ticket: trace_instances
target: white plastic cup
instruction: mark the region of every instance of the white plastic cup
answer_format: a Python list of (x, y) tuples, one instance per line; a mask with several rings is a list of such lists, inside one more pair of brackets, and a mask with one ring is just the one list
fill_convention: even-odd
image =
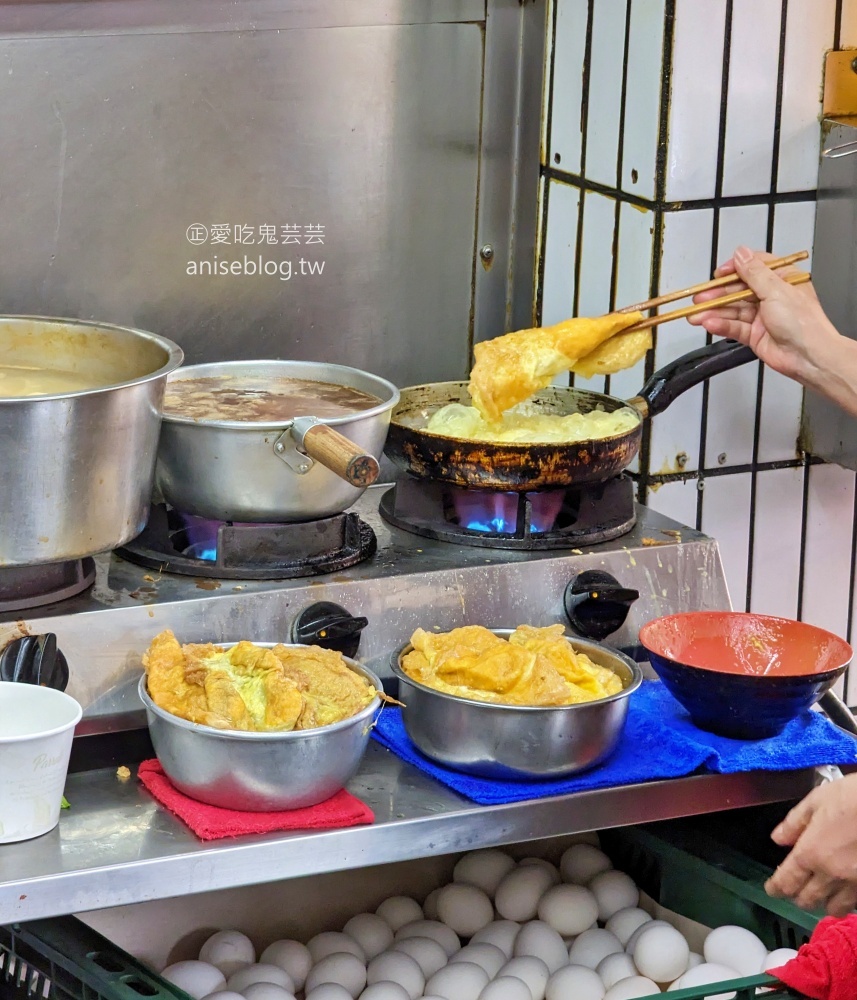
[(56, 689), (18, 682), (0, 682), (0, 844), (23, 841), (43, 835), (58, 824), (75, 727), (82, 717), (82, 708), (73, 698)]

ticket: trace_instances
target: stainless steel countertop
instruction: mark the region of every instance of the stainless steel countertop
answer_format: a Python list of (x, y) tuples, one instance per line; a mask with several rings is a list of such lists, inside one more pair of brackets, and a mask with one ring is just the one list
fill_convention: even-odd
[[(448, 628), (474, 621), (551, 623), (564, 620), (563, 593), (568, 580), (584, 569), (605, 569), (641, 593), (624, 626), (610, 638), (617, 645), (634, 645), (640, 624), (658, 615), (688, 608), (724, 608), (730, 605), (716, 542), (642, 507), (635, 530), (612, 542), (569, 551), (525, 552), (466, 547), (424, 539), (388, 526), (377, 513), (382, 488), (369, 490), (355, 507), (378, 534), (378, 555), (364, 564), (326, 577), (291, 581), (203, 581), (153, 573), (110, 555), (98, 559), (98, 581), (90, 592), (53, 607), (11, 617), (0, 628), (0, 642), (22, 629), (55, 632), (73, 670), (70, 690), (87, 708), (88, 731), (106, 733), (139, 725), (136, 686), (142, 653), (154, 633), (168, 626), (188, 641), (239, 638), (283, 640), (298, 609), (318, 600), (334, 600), (370, 620), (361, 643), (361, 659), (382, 674), (390, 656), (430, 614), (432, 627)], [(374, 825), (334, 831), (256, 836), (204, 844), (150, 798), (135, 779), (120, 781), (114, 770), (90, 770), (70, 775), (65, 790), (71, 805), (53, 832), (29, 842), (0, 846), (0, 924), (422, 857), (797, 798), (812, 787), (815, 772), (702, 776), (492, 807), (478, 806), (448, 790), (373, 742), (358, 774), (348, 787), (376, 813)], [(135, 771), (135, 759), (122, 762)]]
[(491, 807), (478, 806), (455, 794), (372, 742), (359, 773), (348, 787), (375, 811), (375, 825), (335, 831), (254, 836), (209, 843), (199, 842), (182, 823), (157, 805), (133, 777), (123, 782), (111, 768), (70, 775), (65, 792), (71, 804), (55, 830), (29, 842), (0, 846), (0, 924), (14, 922), (307, 875), (451, 853), (477, 848), (786, 800), (804, 795), (813, 785), (814, 771), (780, 774), (758, 773), (723, 776), (701, 776)]
[(389, 483), (370, 488), (349, 510), (357, 514), (373, 528), (379, 547), (372, 558), (353, 567), (320, 577), (307, 577), (290, 580), (210, 580), (159, 572), (136, 565), (112, 553), (96, 556), (96, 581), (92, 588), (79, 596), (31, 611), (0, 612), (0, 623), (130, 608), (161, 606), (213, 597), (237, 596), (276, 591), (284, 593), (322, 587), (326, 583), (347, 584), (421, 574), (521, 563), (551, 562), (577, 554), (596, 556), (604, 553), (633, 552), (645, 547), (647, 538), (669, 547), (711, 542), (706, 536), (642, 506), (636, 506), (638, 522), (629, 533), (611, 541), (575, 549), (514, 551), (509, 549), (473, 547), (421, 537), (391, 526), (381, 517), (378, 508), (381, 496), (392, 487)]

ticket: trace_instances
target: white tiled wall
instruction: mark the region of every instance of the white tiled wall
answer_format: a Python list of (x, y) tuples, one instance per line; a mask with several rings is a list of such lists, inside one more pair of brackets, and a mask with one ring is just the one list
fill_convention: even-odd
[[(550, 190), (544, 244), (543, 320), (552, 323), (573, 313), (594, 314), (609, 308), (612, 283), (617, 307), (647, 298), (652, 288), (663, 291), (700, 281), (741, 242), (780, 253), (812, 247), (820, 136), (819, 121), (825, 52), (835, 45), (857, 48), (857, 0), (632, 0), (628, 3), (555, 0), (557, 18), (545, 174)], [(646, 503), (679, 520), (696, 525), (718, 538), (734, 606), (806, 619), (845, 635), (852, 619), (855, 486), (854, 474), (796, 453), (802, 393), (796, 384), (754, 363), (711, 380), (706, 390), (693, 389), (650, 423), (648, 466), (638, 470)], [(705, 343), (704, 334), (682, 320), (659, 328), (649, 370)], [(628, 396), (638, 392), (646, 373), (642, 364), (610, 379), (609, 392)], [(857, 704), (857, 671), (849, 698)]]
[[(669, 104), (668, 119), (669, 141), (667, 151), (665, 195), (669, 202), (714, 197), (718, 159), (713, 155), (700, 155), (702, 150), (716, 151), (720, 118), (726, 0), (708, 0), (700, 4), (679, 1), (676, 6), (672, 61), (673, 83)], [(557, 0), (561, 4), (569, 0)]]

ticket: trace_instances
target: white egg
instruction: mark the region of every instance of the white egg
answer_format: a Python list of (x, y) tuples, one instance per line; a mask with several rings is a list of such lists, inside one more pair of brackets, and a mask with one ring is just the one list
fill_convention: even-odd
[(275, 984), (264, 982), (257, 982), (245, 987), (243, 995), (246, 1000), (295, 1000), (294, 994)]
[(689, 955), (687, 970), (689, 970), (705, 963), (703, 956), (691, 951)]
[(453, 871), (453, 882), (472, 885), (480, 889), (492, 898), (504, 876), (515, 867), (515, 860), (504, 852), (494, 849), (471, 851), (464, 855), (456, 864)]
[(570, 835), (570, 836), (563, 838), (566, 848), (579, 843), (585, 843), (600, 848), (601, 844), (599, 834), (595, 831), (587, 831)]
[(521, 922), (536, 918), (540, 899), (553, 884), (551, 874), (538, 866), (530, 866), (515, 869), (505, 876), (498, 888), (495, 897), (495, 906), (499, 915), (506, 919)]
[(397, 983), (405, 989), (412, 1000), (421, 996), (425, 986), (425, 977), (418, 963), (411, 956), (401, 952), (390, 951), (378, 956), (371, 961), (367, 968), (367, 985), (383, 982), (392, 982)]
[(577, 937), (569, 949), (568, 955), (570, 964), (583, 966), (595, 970), (601, 961), (610, 954), (618, 953), (623, 951), (621, 944), (616, 936), (605, 929), (595, 927), (585, 931)]
[(639, 891), (633, 880), (624, 872), (609, 870), (596, 875), (588, 884), (598, 903), (598, 918), (600, 922), (605, 922), (616, 913), (629, 908), (636, 907), (639, 901)]
[(436, 940), (423, 937), (415, 937), (401, 940), (394, 943), (391, 951), (404, 953), (414, 959), (419, 966), (426, 980), (446, 965), (448, 960), (446, 952)]
[(393, 942), (393, 932), (388, 923), (381, 917), (372, 913), (361, 913), (351, 918), (343, 928), (343, 932), (354, 940), (363, 950), (366, 960), (370, 960), (388, 948)]
[(778, 968), (797, 957), (798, 952), (790, 948), (781, 948), (773, 951), (768, 955), (764, 964), (763, 972), (773, 968)]
[(397, 941), (413, 937), (428, 937), (436, 941), (444, 950), (449, 958), (462, 947), (459, 938), (451, 928), (439, 921), (421, 920), (401, 927), (395, 934), (395, 940)]
[(533, 957), (515, 957), (503, 967), (498, 978), (511, 976), (520, 979), (528, 986), (533, 1000), (544, 1000), (546, 987), (550, 977), (549, 971), (543, 960)]
[(367, 987), (360, 996), (360, 1000), (410, 1000), (410, 995), (402, 986), (397, 983), (389, 982), (380, 982)]
[(723, 925), (710, 932), (705, 939), (703, 950), (706, 963), (718, 964), (734, 969), (741, 976), (751, 976), (759, 973), (767, 960), (768, 950), (758, 937), (747, 929), (733, 925)]
[(532, 1000), (532, 995), (528, 986), (521, 980), (515, 977), (507, 976), (502, 976), (488, 983), (479, 996), (479, 1000)]
[(386, 921), (394, 933), (402, 926), (423, 919), (423, 910), (419, 903), (412, 898), (404, 896), (393, 896), (383, 901), (376, 910), (376, 914)]
[(472, 943), (463, 948), (449, 959), (449, 964), (455, 964), (461, 962), (470, 962), (481, 966), (492, 980), (506, 963), (508, 958), (498, 946), (484, 943)]
[(423, 903), (423, 914), (426, 919), (438, 921), (437, 900), (443, 887), (438, 887), (430, 892)]
[(294, 993), (296, 989), (294, 982), (288, 974), (278, 966), (267, 963), (261, 963), (245, 967), (239, 970), (230, 977), (227, 983), (228, 988), (236, 992), (243, 993), (245, 988), (253, 983), (261, 982), (272, 983), (280, 986), (289, 992)]
[(625, 945), (625, 951), (633, 957), (634, 955), (637, 942), (645, 929), (655, 926), (672, 927), (669, 923), (663, 920), (650, 920), (637, 928), (632, 934)]
[(341, 986), (331, 983), (327, 983), (318, 987), (310, 993), (307, 993), (305, 1000), (352, 1000), (350, 994)]
[[(705, 963), (687, 971), (669, 990), (685, 989), (717, 983), (740, 978), (733, 970), (720, 964)], [(737, 992), (732, 991), (714, 995), (706, 995), (706, 1000), (734, 1000)]]
[(462, 963), (450, 965), (434, 974), (426, 985), (426, 991), (431, 994), (451, 1000), (476, 1000), (489, 981), (489, 976), (482, 967), (473, 963)]
[(340, 932), (328, 932), (317, 933), (307, 944), (307, 948), (311, 956), (313, 963), (317, 963), (329, 955), (346, 952), (354, 955), (365, 962), (366, 958), (362, 948), (352, 937)]
[(243, 995), (233, 991), (225, 990), (219, 990), (210, 994), (202, 1000), (210, 1000), (216, 996), (219, 1000), (244, 1000)]
[(475, 934), (471, 939), (470, 944), (484, 943), (491, 944), (497, 947), (506, 955), (507, 959), (512, 957), (515, 942), (521, 926), (518, 922), (507, 920), (501, 920), (493, 922)]
[(312, 964), (312, 958), (306, 945), (294, 940), (284, 939), (273, 942), (262, 953), (259, 959), (260, 963), (272, 964), (280, 967), (290, 976), (297, 990), (302, 990)]
[(576, 885), (557, 885), (547, 890), (538, 903), (538, 917), (564, 937), (575, 936), (595, 925), (598, 915), (598, 904), (596, 898), (588, 888)]
[(519, 867), (538, 867), (550, 874), (554, 885), (558, 885), (562, 880), (558, 868), (549, 861), (545, 859), (536, 857), (528, 857), (521, 860), (518, 864)]
[(603, 1000), (605, 988), (599, 976), (592, 970), (582, 966), (567, 965), (552, 975), (547, 985), (545, 994), (546, 1000), (598, 1000)]
[(551, 975), (568, 963), (568, 951), (560, 934), (545, 922), (536, 920), (526, 923), (522, 926), (515, 943), (514, 952), (514, 957), (535, 957), (543, 960)]
[(224, 930), (215, 933), (205, 941), (199, 953), (199, 960), (215, 966), (227, 977), (242, 967), (256, 962), (256, 954), (254, 946), (250, 938), (240, 932), (232, 930)]
[(563, 881), (576, 884), (587, 885), (596, 875), (613, 868), (612, 863), (607, 855), (598, 848), (586, 843), (579, 843), (570, 847), (563, 853), (560, 863), (560, 870)]
[(637, 998), (648, 997), (661, 993), (657, 984), (647, 978), (639, 976), (632, 976), (613, 985), (604, 995), (603, 1000), (637, 1000)]
[(597, 966), (596, 971), (607, 989), (624, 979), (635, 976), (638, 971), (632, 958), (624, 953), (614, 953), (604, 958)]
[(198, 1000), (223, 988), (226, 984), (226, 980), (222, 972), (212, 964), (200, 961), (182, 961), (173, 964), (164, 969), (161, 974), (166, 980)]
[(683, 935), (673, 927), (649, 926), (644, 928), (636, 943), (633, 959), (638, 971), (644, 976), (658, 983), (669, 983), (686, 971), (690, 952), (689, 946)]
[(639, 907), (634, 906), (619, 911), (607, 920), (605, 927), (616, 935), (625, 948), (633, 933), (645, 924), (652, 921), (652, 917)]
[(481, 889), (468, 884), (453, 883), (442, 888), (437, 898), (438, 918), (461, 937), (469, 938), (493, 921), (494, 908), (488, 895)]
[(366, 966), (359, 958), (349, 953), (335, 953), (324, 958), (313, 966), (306, 980), (306, 992), (310, 992), (318, 986), (327, 983), (335, 983), (342, 986), (348, 991), (352, 998), (356, 998), (367, 984)]

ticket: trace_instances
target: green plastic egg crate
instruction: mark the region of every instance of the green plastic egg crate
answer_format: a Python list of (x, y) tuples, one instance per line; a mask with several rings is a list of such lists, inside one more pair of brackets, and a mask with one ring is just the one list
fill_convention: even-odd
[[(696, 833), (692, 834), (672, 828), (662, 832), (649, 826), (606, 831), (601, 834), (602, 845), (617, 867), (632, 876), (642, 890), (666, 908), (709, 927), (733, 924), (752, 930), (771, 951), (783, 947), (796, 949), (808, 941), (820, 915), (804, 912), (789, 902), (768, 897), (764, 889), (770, 870), (732, 849)], [(751, 1000), (764, 996), (766, 1000), (792, 1000), (799, 995), (782, 988), (770, 991), (777, 981), (766, 975), (757, 975), (715, 985), (674, 991), (656, 996), (669, 996), (670, 1000), (703, 1000), (735, 991), (739, 1000)]]
[[(671, 830), (667, 833), (643, 827), (605, 831), (601, 836), (603, 846), (617, 868), (631, 875), (643, 891), (665, 907), (704, 925), (738, 924), (756, 933), (769, 948), (798, 947), (808, 940), (819, 918), (785, 902), (767, 897), (763, 887), (770, 871), (734, 850), (699, 836)], [(137, 960), (74, 917), (62, 917), (0, 927), (0, 1000), (191, 1000), (184, 992), (172, 986)], [(781, 989), (770, 991), (775, 979), (761, 975), (712, 986), (669, 992), (669, 1000), (703, 1000), (735, 991), (738, 1000), (793, 1000), (798, 995)]]

